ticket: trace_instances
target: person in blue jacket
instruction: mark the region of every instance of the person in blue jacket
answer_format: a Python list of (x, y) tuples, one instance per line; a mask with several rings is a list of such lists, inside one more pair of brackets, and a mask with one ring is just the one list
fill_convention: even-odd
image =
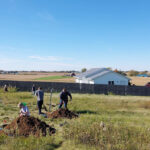
[(66, 88), (63, 88), (62, 92), (60, 94), (60, 101), (59, 108), (61, 108), (64, 103), (64, 107), (67, 109), (68, 100), (68, 96), (69, 96), (71, 101), (72, 99), (72, 94), (71, 96), (70, 92), (67, 91)]

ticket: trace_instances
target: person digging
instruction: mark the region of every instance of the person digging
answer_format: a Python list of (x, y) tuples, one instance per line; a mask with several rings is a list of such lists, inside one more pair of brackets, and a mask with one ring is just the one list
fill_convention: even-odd
[(28, 107), (27, 108), (26, 103), (19, 103), (18, 106), (20, 108), (20, 112), (19, 116), (21, 117), (22, 116), (30, 116), (30, 113)]
[(41, 87), (39, 87), (37, 91), (36, 90), (35, 94), (37, 97), (37, 104), (39, 112), (39, 115), (44, 113), (41, 112), (41, 111), (43, 103), (44, 97), (44, 92), (43, 92)]
[(58, 108), (60, 109), (64, 103), (65, 110), (66, 108), (67, 110), (68, 98), (69, 95), (70, 99), (71, 100), (72, 100), (72, 96), (71, 93), (66, 90), (66, 88), (63, 88), (62, 92), (60, 94), (60, 103)]

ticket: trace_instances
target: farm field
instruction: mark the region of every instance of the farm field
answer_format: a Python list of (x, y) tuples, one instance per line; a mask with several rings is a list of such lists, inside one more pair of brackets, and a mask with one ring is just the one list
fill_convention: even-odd
[(40, 81), (55, 82), (71, 82), (71, 83), (75, 81), (76, 80), (72, 77), (68, 76), (65, 76), (70, 74), (66, 73), (47, 73), (35, 72), (31, 72), (29, 73), (22, 73), (14, 75), (12, 74), (0, 74), (0, 80), (8, 80), (23, 81)]
[[(34, 72), (30, 72), (28, 73), (21, 73), (16, 75), (10, 74), (0, 74), (0, 80), (8, 80), (25, 81), (38, 81), (55, 82), (60, 82), (75, 83), (75, 77), (70, 77), (68, 73), (56, 73), (54, 72), (50, 73)], [(128, 77), (131, 79), (131, 83), (136, 85), (139, 86), (143, 86), (148, 82), (150, 82), (150, 77)]]
[[(26, 102), (29, 108), (31, 115), (38, 118), (43, 121), (55, 128), (57, 132), (51, 136), (42, 137), (38, 138), (33, 136), (25, 137), (14, 137), (0, 136), (0, 149), (3, 150), (45, 150), (149, 150), (150, 148), (150, 97), (130, 96), (101, 95), (89, 94), (72, 94), (73, 100), (69, 103), (68, 108), (72, 111), (76, 113), (80, 114), (78, 118), (72, 119), (56, 119), (44, 118), (43, 116), (39, 116), (36, 107), (36, 98), (28, 92), (16, 92), (15, 89), (10, 89), (8, 93), (4, 93), (2, 89), (0, 91), (0, 125), (5, 123), (9, 123), (18, 116), (19, 109), (17, 107), (18, 102)], [(53, 93), (52, 105), (56, 105), (56, 107), (53, 107), (53, 111), (57, 109), (57, 104), (58, 104), (59, 100), (59, 93)], [(48, 108), (50, 94), (46, 92), (45, 97), (45, 104)]]
[(128, 77), (131, 79), (131, 83), (136, 85), (139, 86), (144, 86), (146, 83), (150, 82), (150, 77)]

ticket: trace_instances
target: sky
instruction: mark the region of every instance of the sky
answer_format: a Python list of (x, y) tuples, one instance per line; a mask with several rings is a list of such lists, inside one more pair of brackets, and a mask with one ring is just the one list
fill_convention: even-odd
[(88, 69), (93, 68), (109, 67), (120, 70), (130, 70), (132, 69), (141, 71), (144, 70), (150, 70), (150, 65), (149, 61), (150, 53), (150, 0), (0, 0), (0, 70), (5, 70), (46, 71), (75, 70), (80, 71), (83, 67)]

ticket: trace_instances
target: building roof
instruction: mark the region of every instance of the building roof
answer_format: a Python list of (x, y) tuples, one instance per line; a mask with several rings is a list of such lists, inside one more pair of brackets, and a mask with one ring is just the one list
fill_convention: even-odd
[(127, 77), (118, 73), (112, 71), (106, 68), (93, 68), (85, 72), (80, 74), (81, 75), (75, 76), (79, 79), (86, 78), (89, 80), (93, 80), (94, 79), (102, 76), (109, 73), (113, 73), (112, 72), (129, 80), (131, 79)]
[(136, 76), (140, 77), (149, 77), (149, 75), (145, 74), (140, 74)]

